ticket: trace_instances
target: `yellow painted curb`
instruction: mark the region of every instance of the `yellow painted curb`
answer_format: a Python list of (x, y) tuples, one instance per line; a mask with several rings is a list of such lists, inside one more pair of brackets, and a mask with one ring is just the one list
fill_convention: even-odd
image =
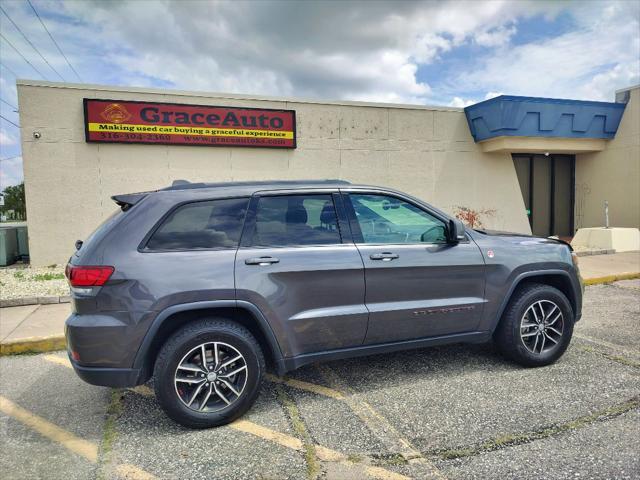
[(594, 277), (582, 279), (585, 285), (593, 285), (609, 283), (622, 280), (627, 280), (640, 278), (640, 272), (633, 272), (629, 273), (625, 273), (610, 275), (599, 277)]
[(12, 355), (28, 353), (38, 353), (62, 350), (66, 348), (65, 336), (57, 335), (56, 336), (28, 338), (19, 340), (0, 343), (0, 356)]

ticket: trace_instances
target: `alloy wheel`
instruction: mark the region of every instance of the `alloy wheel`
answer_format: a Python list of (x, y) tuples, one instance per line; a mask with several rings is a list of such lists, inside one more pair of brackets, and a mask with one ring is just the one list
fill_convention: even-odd
[(561, 309), (553, 302), (549, 300), (540, 300), (529, 306), (522, 317), (520, 324), (520, 334), (521, 340), (529, 352), (538, 355), (548, 352), (554, 349), (559, 345), (563, 335), (564, 329), (564, 318)]
[(237, 349), (230, 345), (222, 342), (208, 342), (199, 345), (188, 352), (179, 363), (174, 375), (175, 390), (182, 403), (189, 408), (196, 411), (208, 413), (219, 411), (235, 403), (240, 397), (247, 383), (248, 373), (247, 363), (244, 357)]

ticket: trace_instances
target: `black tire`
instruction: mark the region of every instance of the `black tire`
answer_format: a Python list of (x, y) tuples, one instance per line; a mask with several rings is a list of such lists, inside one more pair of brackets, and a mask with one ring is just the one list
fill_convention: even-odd
[[(181, 425), (192, 428), (207, 428), (227, 424), (241, 416), (251, 407), (256, 400), (265, 371), (265, 362), (263, 353), (257, 341), (247, 329), (236, 323), (223, 319), (202, 319), (190, 323), (173, 334), (165, 343), (161, 349), (156, 360), (154, 370), (154, 383), (156, 398), (167, 415)], [(184, 403), (178, 392), (182, 384), (177, 382), (175, 377), (180, 362), (200, 345), (205, 344), (211, 346), (211, 342), (221, 342), (241, 354), (246, 365), (246, 375), (241, 393), (228, 405), (223, 404), (218, 411), (197, 411)], [(215, 382), (207, 379), (204, 396), (209, 385), (213, 390)], [(207, 408), (208, 402), (202, 396), (198, 398)], [(214, 394), (209, 401), (214, 401), (218, 397)], [(204, 354), (206, 359), (211, 355), (210, 351)], [(226, 396), (233, 397), (228, 390)], [(221, 396), (216, 400), (221, 402)]]
[[(494, 340), (502, 354), (519, 364), (529, 367), (537, 367), (549, 365), (558, 360), (568, 348), (572, 335), (575, 319), (572, 307), (565, 295), (559, 290), (549, 285), (533, 283), (527, 283), (517, 289), (510, 300), (508, 305), (494, 334)], [(555, 304), (562, 313), (562, 336), (548, 330), (549, 336), (545, 335), (547, 331), (545, 326), (533, 326), (521, 327), (536, 322), (535, 317), (542, 319), (545, 315), (541, 314), (539, 308), (541, 304), (549, 313)], [(540, 344), (532, 345), (539, 338), (544, 339), (543, 347), (545, 351), (536, 352)], [(534, 312), (528, 310), (534, 305), (539, 309)], [(529, 321), (529, 316), (534, 317), (534, 322)], [(558, 316), (555, 312), (550, 317)], [(557, 345), (551, 342), (557, 340)], [(521, 331), (526, 337), (521, 336)], [(541, 333), (536, 329), (542, 329)], [(550, 318), (548, 322), (554, 320)]]

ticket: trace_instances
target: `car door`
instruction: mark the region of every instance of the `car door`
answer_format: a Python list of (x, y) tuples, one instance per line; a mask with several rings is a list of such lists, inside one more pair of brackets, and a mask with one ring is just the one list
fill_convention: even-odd
[(252, 198), (239, 250), (237, 254), (235, 271), (237, 299), (251, 302), (266, 316), (279, 341), (285, 357), (325, 350), (361, 345), (366, 333), (368, 313), (364, 304), (364, 271), (360, 254), (347, 235), (344, 242), (341, 230), (350, 231), (338, 192), (314, 191), (303, 193), (261, 192)]
[(474, 331), (480, 321), (484, 304), (485, 264), (479, 248), (469, 239), (455, 244), (447, 242), (448, 220), (439, 213), (430, 211), (416, 202), (394, 194), (370, 191), (345, 191), (344, 202), (356, 244), (365, 266), (366, 305), (370, 313), (365, 344), (371, 344), (414, 339)]

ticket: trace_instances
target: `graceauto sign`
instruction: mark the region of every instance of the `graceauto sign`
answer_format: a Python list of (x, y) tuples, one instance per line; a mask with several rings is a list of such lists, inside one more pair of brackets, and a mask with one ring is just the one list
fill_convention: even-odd
[(296, 148), (296, 132), (295, 111), (267, 109), (209, 106), (182, 104), (92, 99), (84, 99), (85, 135), (87, 142), (110, 143), (126, 143), (182, 145), (219, 146), (283, 148)]

